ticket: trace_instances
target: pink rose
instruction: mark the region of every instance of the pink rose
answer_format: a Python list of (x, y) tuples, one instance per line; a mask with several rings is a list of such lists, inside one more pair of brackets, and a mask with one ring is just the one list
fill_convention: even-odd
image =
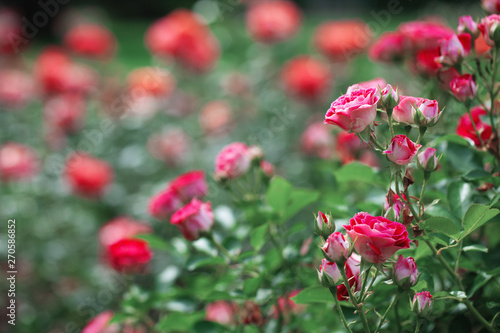
[(477, 87), (471, 74), (465, 74), (452, 80), (450, 84), (450, 88), (453, 94), (458, 101), (464, 102), (467, 100), (473, 99), (475, 96), (477, 91)]
[(0, 146), (0, 177), (2, 181), (24, 180), (28, 180), (37, 174), (39, 170), (39, 162), (37, 154), (31, 147), (15, 142), (8, 142)]
[(394, 266), (394, 272), (393, 279), (395, 283), (399, 286), (407, 289), (416, 285), (418, 278), (418, 273), (417, 266), (414, 259), (412, 257), (404, 258), (401, 254)]
[(437, 149), (428, 147), (422, 152), (418, 154), (417, 159), (417, 164), (419, 167), (421, 169), (428, 172), (437, 170), (438, 164), (438, 159), (436, 155), (436, 150)]
[(114, 219), (108, 222), (101, 227), (98, 232), (98, 238), (100, 246), (104, 249), (119, 241), (123, 239), (132, 238), (139, 234), (145, 234), (152, 233), (152, 227), (144, 223), (137, 221), (129, 217), (123, 216)]
[(428, 291), (421, 291), (423, 292), (416, 293), (411, 304), (412, 311), (414, 311), (417, 315), (424, 316), (428, 315), (432, 309), (432, 303), (433, 305), (432, 296)]
[(481, 23), (478, 26), (482, 34), (487, 45), (491, 46), (491, 47), (495, 46), (496, 41), (500, 40), (500, 32), (499, 28), (500, 24), (500, 15), (493, 14), (488, 16), (481, 19)]
[(463, 16), (459, 18), (459, 24), (457, 28), (457, 32), (460, 34), (466, 33), (470, 35), (472, 40), (478, 37), (480, 33), (478, 26), (478, 24), (473, 20), (471, 16), (467, 15), (468, 16)]
[[(272, 309), (272, 317), (277, 319), (280, 313), (286, 318), (291, 314), (289, 313), (297, 314), (301, 313), (304, 309), (304, 305), (296, 304), (291, 298), (295, 296), (300, 293), (300, 289), (290, 291), (286, 296), (280, 296), (277, 301), (278, 309), (275, 304)], [(279, 312), (278, 310), (279, 307)]]
[(492, 14), (500, 14), (500, 1), (498, 0), (481, 0), (482, 6), (487, 13)]
[(409, 22), (406, 22), (400, 25), (397, 31), (403, 35), (409, 40), (414, 50), (436, 47), (440, 39), (448, 37), (455, 33), (452, 29), (442, 24), (429, 21), (413, 21)]
[(462, 34), (458, 35), (453, 35), (447, 38), (440, 41), (439, 56), (436, 60), (440, 63), (447, 66), (453, 66), (462, 62), (465, 57), (467, 56), (470, 51), (471, 47), (471, 36), (468, 34)]
[(210, 230), (214, 223), (212, 210), (210, 202), (204, 203), (194, 197), (191, 202), (186, 205), (173, 214), (171, 218), (171, 224), (176, 225), (186, 239), (192, 241), (200, 238), (200, 232), (206, 232)]
[(412, 142), (407, 136), (402, 134), (399, 134), (392, 138), (391, 143), (387, 149), (387, 150), (382, 153), (387, 154), (387, 157), (390, 161), (400, 165), (405, 165), (411, 162), (417, 153), (418, 149), (423, 146)]
[(236, 316), (238, 311), (238, 307), (236, 303), (221, 300), (217, 301), (211, 303), (207, 305), (206, 309), (206, 313), (205, 320), (210, 321), (217, 322), (223, 325), (233, 325), (236, 321)]
[(248, 147), (246, 144), (239, 142), (234, 142), (224, 147), (217, 155), (215, 161), (215, 168), (214, 177), (216, 180), (231, 179), (237, 178), (244, 174), (250, 167), (251, 158)]
[(316, 156), (322, 159), (326, 160), (331, 159), (333, 154), (334, 148), (334, 138), (331, 132), (330, 127), (320, 122), (315, 122), (310, 124), (303, 133), (301, 139), (301, 150), (304, 155), (311, 156)]
[(326, 113), (324, 123), (336, 125), (345, 130), (350, 132), (359, 133), (374, 122), (377, 112), (377, 104), (380, 98), (379, 95), (380, 93), (378, 89), (372, 88), (366, 89), (359, 87), (348, 90), (347, 94), (340, 97), (332, 103), (330, 108)]
[(185, 202), (189, 202), (191, 199), (196, 198), (201, 199), (207, 194), (208, 190), (208, 185), (205, 178), (205, 174), (203, 170), (194, 170), (185, 173), (179, 176), (170, 183), (169, 187), (178, 194), (179, 197)]
[(409, 124), (414, 124), (414, 115), (416, 111), (416, 105), (420, 102), (420, 98), (409, 96), (401, 96), (399, 104), (394, 108), (392, 116), (397, 122)]
[(149, 214), (154, 217), (161, 220), (167, 220), (179, 209), (183, 206), (183, 202), (177, 193), (170, 186), (168, 188), (158, 193), (150, 198), (148, 208)]
[(391, 221), (381, 216), (374, 217), (364, 212), (356, 214), (350, 221), (348, 225), (343, 225), (347, 233), (353, 242), (355, 250), (366, 260), (376, 264), (384, 262), (400, 249), (409, 248), (410, 244), (407, 231), (403, 224)]
[[(83, 327), (82, 333), (91, 333), (118, 332), (119, 328), (118, 325), (109, 325), (109, 323), (115, 314), (112, 311), (107, 310), (107, 311), (102, 312), (90, 320), (84, 328)], [(109, 326), (115, 326), (114, 327)]]
[(112, 181), (114, 177), (114, 171), (111, 166), (105, 161), (94, 157), (88, 154), (81, 152), (74, 152), (67, 160), (64, 172), (64, 177), (67, 184), (69, 185), (73, 192), (81, 196), (92, 198), (101, 196)]
[[(337, 286), (337, 299), (340, 301), (348, 301), (349, 296), (345, 283), (338, 284), (342, 281), (342, 276), (335, 262), (330, 262), (326, 259), (323, 259), (319, 271), (319, 277), (321, 281), (329, 281), (328, 285)], [(361, 256), (353, 252), (350, 257), (345, 261), (344, 266), (349, 285), (349, 287), (355, 291), (358, 291), (362, 288), (359, 279), (361, 260)]]
[(322, 213), (324, 212), (319, 211), (317, 216), (316, 217), (315, 232), (319, 235), (326, 239), (328, 239), (330, 235), (334, 233), (336, 227), (332, 217), (329, 215)]
[(373, 61), (392, 63), (403, 59), (408, 50), (409, 43), (405, 36), (398, 32), (385, 32), (373, 43), (368, 52), (369, 58)]
[[(406, 211), (409, 215), (409, 209), (399, 195), (391, 191), (393, 194), (391, 200), (392, 198), (392, 206), (389, 201), (387, 197), (386, 197), (384, 205), (384, 210), (388, 211), (391, 207), (393, 209), (396, 219), (400, 220), (399, 219), (402, 213)], [(402, 193), (402, 199), (407, 200), (406, 196)]]
[(339, 232), (333, 232), (328, 238), (322, 248), (324, 254), (330, 261), (338, 263), (343, 263), (347, 259), (349, 252), (349, 242), (345, 238), (343, 234)]
[(416, 124), (420, 126), (431, 126), (436, 124), (440, 116), (440, 112), (438, 104), (436, 100), (430, 100), (422, 98), (418, 98), (409, 96), (401, 96), (399, 104), (394, 108), (393, 113), (394, 120), (402, 123), (411, 124)]

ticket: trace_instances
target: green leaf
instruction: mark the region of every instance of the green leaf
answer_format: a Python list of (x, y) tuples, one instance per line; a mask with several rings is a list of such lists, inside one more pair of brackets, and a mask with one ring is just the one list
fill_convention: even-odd
[(460, 232), (460, 228), (451, 220), (444, 217), (432, 217), (420, 223), (419, 222), (419, 227), (424, 230), (438, 232), (450, 237), (456, 240)]
[(291, 298), (296, 304), (320, 303), (333, 303), (334, 301), (333, 297), (327, 288), (320, 286), (314, 286), (303, 289), (299, 294)]
[(489, 221), (494, 217), (500, 213), (500, 210), (483, 205), (477, 204), (472, 204), (467, 210), (464, 217), (463, 224), (464, 230), (459, 238), (462, 239)]
[(352, 181), (357, 182), (365, 182), (373, 184), (374, 183), (379, 183), (379, 178), (378, 180), (377, 174), (372, 168), (366, 165), (356, 161), (351, 163), (350, 163), (343, 166), (335, 172), (335, 177), (339, 183), (343, 183)]
[(248, 297), (254, 297), (256, 294), (262, 281), (262, 277), (258, 276), (260, 277), (250, 278), (246, 279), (243, 284), (243, 293)]
[(135, 238), (141, 239), (147, 241), (152, 249), (164, 250), (168, 250), (169, 248), (169, 244), (163, 239), (155, 235), (151, 234), (139, 234), (141, 235), (136, 235)]
[(417, 292), (419, 292), (428, 289), (427, 282), (428, 281), (423, 280), (419, 280), (417, 284), (410, 289), (412, 289)]
[(320, 193), (316, 191), (305, 189), (294, 189), (290, 196), (285, 215), (285, 220), (288, 220), (296, 214), (303, 208), (310, 204), (315, 202), (319, 199)]
[(216, 322), (208, 321), (204, 320), (198, 322), (193, 326), (192, 331), (195, 332), (213, 333), (226, 332), (230, 332), (229, 328), (222, 325)]
[(131, 315), (122, 313), (116, 313), (116, 311), (113, 315), (112, 319), (109, 322), (109, 324), (118, 324), (123, 322), (127, 319), (131, 317)]
[(223, 265), (227, 262), (221, 257), (211, 257), (201, 256), (197, 255), (199, 256), (194, 256), (190, 258), (186, 264), (186, 268), (191, 271), (196, 269), (200, 267), (207, 266)]
[(462, 204), (467, 198), (470, 192), (470, 186), (461, 182), (453, 182), (448, 186), (447, 193), (447, 198), (450, 206), (450, 210), (455, 216), (459, 217), (463, 216), (463, 211)]
[(468, 294), (469, 297), (472, 297), (477, 290), (478, 290), (482, 287), (493, 278), (494, 275), (488, 274), (484, 272), (478, 272), (478, 275), (474, 278), (473, 285), (471, 289)]
[(252, 246), (257, 251), (259, 251), (262, 246), (264, 245), (266, 238), (266, 236), (269, 225), (270, 224), (266, 223), (252, 230), (250, 241), (250, 242)]
[(194, 323), (204, 318), (205, 314), (204, 312), (189, 313), (177, 312), (172, 312), (158, 322), (155, 328), (159, 331), (167, 332), (180, 331), (185, 332), (190, 330)]
[(275, 212), (282, 214), (285, 212), (293, 188), (291, 184), (283, 178), (279, 177), (273, 177), (268, 190), (266, 194), (266, 199), (268, 204), (272, 207)]
[(465, 139), (455, 134), (446, 134), (448, 135), (441, 136), (435, 140), (435, 144), (431, 146), (433, 146), (436, 145), (442, 142), (450, 142), (461, 145), (466, 146), (470, 146), (470, 143)]

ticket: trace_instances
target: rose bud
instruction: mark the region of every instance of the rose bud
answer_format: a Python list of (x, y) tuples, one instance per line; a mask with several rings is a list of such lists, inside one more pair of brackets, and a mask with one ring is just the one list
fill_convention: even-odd
[(417, 159), (417, 164), (420, 169), (426, 172), (431, 172), (436, 170), (438, 166), (438, 158), (436, 155), (436, 150), (437, 149), (428, 147), (425, 150), (418, 154)]
[(357, 213), (350, 221), (348, 225), (343, 226), (354, 244), (355, 249), (365, 260), (376, 264), (385, 262), (389, 258), (397, 251), (401, 249), (409, 248), (410, 244), (407, 231), (403, 224), (391, 221), (381, 216), (374, 217), (364, 212)]
[(74, 54), (86, 57), (93, 58), (109, 59), (114, 53), (116, 46), (116, 42), (114, 36), (106, 27), (96, 24), (78, 24), (66, 33), (64, 37), (64, 43)]
[(271, 44), (289, 39), (296, 34), (300, 27), (301, 21), (301, 14), (300, 10), (294, 2), (290, 1), (284, 1), (280, 0), (278, 1), (258, 2), (254, 4), (250, 5), (246, 13), (246, 27), (251, 37), (256, 41), (267, 44)]
[(349, 242), (345, 240), (345, 238), (343, 234), (339, 232), (333, 232), (327, 239), (325, 243), (322, 248), (324, 255), (328, 260), (341, 264), (347, 259), (350, 253)]
[[(481, 147), (481, 139), (484, 144), (491, 138), (492, 134), (492, 127), (488, 124), (482, 121), (481, 118), (487, 116), (487, 111), (478, 106), (471, 109), (472, 120), (468, 113), (464, 114), (459, 118), (458, 123), (456, 130), (456, 134), (460, 136), (473, 141), (476, 147)], [(478, 137), (474, 129), (473, 122), (480, 136), (480, 138)]]
[(172, 215), (179, 209), (183, 207), (183, 203), (181, 199), (177, 193), (170, 187), (149, 198), (148, 210), (150, 215), (158, 219), (163, 220), (169, 220)]
[(222, 300), (216, 301), (208, 304), (205, 310), (206, 311), (205, 320), (210, 321), (217, 322), (223, 325), (230, 325), (235, 324), (237, 320), (236, 316), (238, 311), (238, 307), (236, 303), (231, 302)]
[(487, 45), (493, 47), (496, 42), (500, 41), (500, 15), (493, 14), (488, 16), (481, 19), (481, 23), (478, 26)]
[(39, 170), (39, 161), (36, 152), (28, 146), (13, 142), (8, 142), (0, 146), (0, 177), (2, 181), (10, 181), (29, 180), (37, 174)]
[(205, 172), (202, 170), (194, 170), (185, 173), (179, 176), (171, 182), (169, 186), (172, 190), (176, 192), (179, 197), (182, 201), (187, 202), (191, 201), (191, 199), (196, 198), (201, 199), (207, 194), (208, 190), (208, 185), (205, 178)]
[(171, 224), (176, 225), (182, 234), (187, 240), (192, 241), (199, 239), (201, 232), (208, 232), (214, 224), (213, 214), (210, 202), (204, 203), (194, 197), (191, 202), (186, 205), (173, 214), (171, 218)]
[(344, 130), (351, 132), (358, 133), (362, 131), (374, 122), (377, 112), (377, 104), (380, 98), (377, 94), (379, 94), (378, 89), (374, 88), (365, 89), (358, 86), (356, 87), (351, 87), (346, 94), (340, 97), (332, 103), (330, 108), (326, 113), (324, 123), (338, 126)]
[(68, 158), (64, 172), (64, 177), (74, 193), (86, 197), (98, 197), (102, 195), (107, 186), (112, 182), (114, 175), (113, 170), (109, 164), (102, 160), (95, 158), (90, 155), (80, 152), (72, 155)]
[(500, 14), (500, 1), (498, 0), (481, 0), (482, 6), (485, 11), (490, 14)]
[(414, 117), (414, 121), (417, 125), (422, 126), (431, 127), (435, 125), (438, 121), (441, 115), (441, 111), (436, 100), (430, 100), (421, 98), (416, 106), (417, 107), (416, 112)]
[(409, 45), (404, 35), (398, 32), (385, 32), (373, 43), (368, 52), (369, 58), (373, 61), (389, 63), (393, 63), (398, 61), (403, 60), (404, 57)]
[(274, 169), (274, 165), (265, 160), (261, 160), (260, 163), (260, 168), (264, 175), (268, 178), (274, 177), (273, 176), (275, 171)]
[(479, 36), (480, 32), (478, 26), (478, 24), (473, 20), (471, 16), (467, 15), (468, 16), (461, 16), (459, 19), (459, 24), (457, 28), (457, 32), (460, 34), (466, 33), (470, 35), (472, 40), (476, 39)]
[(422, 317), (429, 315), (432, 310), (432, 307), (433, 303), (432, 296), (428, 291), (423, 291), (415, 294), (415, 295), (412, 302), (411, 303), (411, 310), (419, 316)]
[(383, 152), (389, 160), (399, 165), (406, 165), (410, 163), (413, 159), (421, 145), (413, 143), (407, 136), (403, 135), (396, 135), (392, 140), (387, 150)]
[(320, 266), (318, 272), (318, 277), (320, 282), (323, 286), (328, 288), (337, 286), (342, 280), (341, 274), (335, 262), (331, 262), (325, 258), (323, 258)]
[(462, 34), (460, 35), (453, 35), (450, 37), (441, 41), (439, 50), (440, 56), (435, 60), (444, 65), (449, 66), (454, 66), (461, 63), (470, 51), (471, 47), (471, 36), (468, 34)]
[(327, 239), (331, 234), (335, 232), (335, 224), (331, 216), (329, 215), (324, 214), (323, 212), (319, 211), (317, 217), (316, 215), (315, 232), (316, 234), (323, 237), (325, 239)]
[(218, 181), (237, 178), (246, 173), (251, 164), (251, 158), (248, 147), (246, 144), (239, 142), (234, 142), (224, 147), (218, 154), (215, 159), (215, 165), (214, 178)]
[(147, 241), (140, 239), (123, 239), (109, 246), (107, 253), (107, 256), (110, 266), (117, 271), (126, 274), (143, 274), (147, 269), (149, 263), (153, 256), (153, 254)]
[[(384, 210), (387, 212), (384, 217), (388, 218), (388, 214), (387, 214), (391, 208), (394, 213), (394, 216), (398, 221), (404, 211), (407, 211), (409, 214), (409, 209), (399, 195), (390, 190), (388, 194), (385, 199), (384, 208)], [(406, 196), (403, 194), (401, 194), (403, 199), (407, 200)], [(388, 201), (390, 197), (392, 203)]]
[(333, 62), (343, 62), (351, 60), (355, 56), (365, 52), (371, 42), (373, 34), (369, 26), (360, 20), (340, 20), (326, 22), (320, 25), (316, 30), (314, 34), (314, 45), (319, 52)]
[(451, 91), (456, 99), (462, 102), (473, 99), (475, 96), (477, 91), (477, 87), (471, 74), (465, 74), (454, 79), (450, 83), (450, 87)]
[(322, 159), (326, 160), (331, 159), (334, 152), (334, 137), (329, 126), (325, 126), (322, 122), (315, 122), (307, 126), (301, 137), (301, 151), (304, 155), (309, 156), (316, 156)]
[(81, 333), (102, 333), (106, 332), (115, 333), (119, 331), (119, 326), (116, 324), (109, 324), (114, 315), (112, 311), (107, 310), (107, 311), (102, 312), (96, 316), (91, 319), (83, 329)]
[(328, 92), (331, 81), (331, 76), (329, 67), (321, 61), (309, 56), (303, 55), (294, 58), (285, 64), (281, 72), (281, 80), (285, 91), (290, 95), (307, 102), (314, 102), (322, 99)]
[[(394, 90), (390, 84), (387, 84), (381, 91), (381, 98), (379, 102), (381, 106), (387, 109), (392, 111), (392, 109), (398, 105), (400, 100), (399, 96), (398, 89)], [(391, 117), (392, 113), (388, 115)]]
[[(329, 262), (327, 259), (323, 259), (319, 272), (319, 278), (323, 285), (329, 288), (336, 286), (337, 290), (337, 299), (340, 301), (345, 301), (349, 300), (349, 295), (344, 281), (336, 263)], [(361, 288), (361, 284), (359, 280), (361, 261), (361, 257), (353, 252), (343, 265), (348, 279), (349, 288), (353, 289), (358, 292)]]
[(123, 216), (114, 219), (108, 222), (101, 227), (98, 232), (98, 238), (100, 246), (105, 249), (123, 239), (128, 239), (132, 238), (137, 235), (142, 234), (147, 234), (152, 233), (153, 229), (149, 225), (142, 222), (137, 221), (129, 217)]
[(393, 281), (400, 287), (406, 289), (410, 288), (416, 285), (418, 281), (419, 276), (418, 275), (417, 265), (412, 257), (404, 258), (401, 254), (394, 266), (393, 277)]

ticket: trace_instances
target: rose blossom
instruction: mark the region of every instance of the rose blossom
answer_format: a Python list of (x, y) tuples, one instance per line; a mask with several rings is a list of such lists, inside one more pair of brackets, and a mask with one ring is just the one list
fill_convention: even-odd
[(331, 76), (329, 68), (325, 63), (310, 56), (304, 55), (293, 58), (284, 65), (281, 74), (281, 80), (285, 90), (289, 95), (294, 96), (307, 101), (315, 101), (325, 96), (329, 89), (331, 80)]
[(237, 178), (245, 173), (250, 167), (251, 157), (249, 152), (249, 148), (246, 144), (239, 142), (234, 142), (224, 147), (218, 154), (215, 159), (215, 165), (214, 178), (218, 180)]
[(393, 162), (399, 165), (405, 165), (411, 162), (416, 154), (421, 145), (413, 143), (407, 136), (403, 135), (396, 135), (391, 141), (391, 143), (386, 151), (382, 152), (387, 155), (388, 159)]
[(149, 202), (148, 207), (149, 214), (160, 220), (167, 220), (179, 209), (183, 206), (182, 200), (174, 190), (170, 187), (169, 187), (150, 198)]
[(107, 258), (111, 267), (115, 269), (116, 271), (128, 274), (141, 274), (145, 272), (148, 264), (153, 257), (153, 253), (149, 247), (149, 243), (144, 240), (140, 239), (123, 239), (108, 247), (107, 252)]
[(438, 102), (435, 100), (429, 100), (424, 98), (420, 98), (408, 96), (401, 96), (399, 104), (394, 109), (392, 115), (396, 121), (408, 124), (416, 124), (420, 126), (432, 126), (436, 124), (440, 116), (440, 112)]
[[(392, 205), (389, 201), (389, 199), (386, 195), (384, 206), (384, 210), (387, 211), (391, 208), (392, 208), (395, 214), (396, 219), (399, 219), (401, 215), (404, 211), (409, 212), (409, 209), (399, 195), (395, 193), (390, 190), (390, 194), (388, 194), (388, 196), (392, 194), (392, 199), (391, 197)], [(402, 199), (407, 200), (406, 196), (402, 193)]]
[(500, 14), (500, 1), (498, 0), (481, 0), (482, 6), (487, 13), (492, 14)]
[(466, 33), (470, 35), (472, 40), (478, 37), (480, 33), (478, 26), (478, 24), (473, 20), (471, 16), (467, 15), (468, 16), (461, 16), (459, 19), (459, 24), (457, 28), (457, 32), (460, 34)]
[(428, 21), (412, 21), (410, 22), (406, 22), (400, 25), (397, 30), (400, 33), (409, 41), (414, 50), (436, 47), (442, 38), (447, 38), (455, 33), (450, 27), (449, 27), (440, 23)]
[[(327, 276), (335, 286), (336, 284), (337, 292), (337, 299), (340, 301), (347, 301), (349, 298), (349, 294), (346, 287), (345, 283), (338, 284), (342, 281), (342, 276), (338, 268), (336, 263), (330, 262), (326, 259), (322, 259), (322, 263), (319, 270), (319, 274), (320, 280), (325, 280)], [(360, 269), (361, 261), (361, 256), (353, 252), (350, 257), (345, 261), (344, 266), (345, 271), (349, 284), (349, 288), (354, 288), (355, 291), (359, 291), (361, 288), (361, 284), (359, 280)]]
[(477, 89), (477, 87), (471, 74), (465, 74), (461, 76), (454, 79), (450, 82), (450, 88), (453, 94), (458, 101), (464, 102), (475, 97)]
[(440, 41), (439, 54), (441, 55), (435, 60), (444, 65), (451, 66), (461, 63), (470, 51), (471, 47), (471, 36), (468, 34), (461, 34), (459, 35), (453, 35), (447, 38)]
[(199, 116), (199, 122), (202, 129), (206, 135), (211, 136), (217, 136), (226, 134), (232, 130), (234, 123), (233, 109), (226, 101), (222, 100), (214, 100), (204, 105), (201, 110)]
[(8, 142), (0, 146), (0, 177), (3, 181), (28, 180), (37, 174), (39, 170), (39, 160), (37, 154), (31, 147), (15, 142)]
[(327, 258), (328, 259), (333, 262), (343, 263), (347, 259), (349, 252), (349, 242), (345, 238), (343, 234), (339, 232), (333, 232), (327, 239), (325, 243), (322, 248), (323, 251)]
[(114, 175), (113, 169), (111, 167), (108, 163), (85, 153), (79, 152), (80, 153), (75, 153), (68, 158), (64, 172), (64, 178), (74, 192), (85, 197), (97, 197), (103, 194), (106, 187), (112, 182)]
[(263, 160), (261, 160), (260, 163), (260, 167), (265, 176), (271, 178), (274, 174), (275, 170), (274, 169), (274, 165), (267, 161)]
[(262, 43), (270, 44), (282, 41), (291, 38), (299, 30), (301, 22), (301, 13), (295, 2), (280, 0), (276, 1), (260, 2), (250, 5), (246, 13), (246, 27), (252, 39)]
[(173, 191), (175, 191), (182, 201), (187, 202), (194, 198), (202, 199), (208, 192), (208, 185), (205, 178), (205, 172), (202, 170), (193, 170), (180, 175), (171, 182), (169, 186)]
[(399, 286), (407, 289), (412, 287), (416, 285), (418, 278), (418, 273), (417, 266), (414, 259), (412, 257), (404, 258), (401, 254), (394, 266), (394, 273), (393, 278), (395, 283)]
[(135, 69), (128, 74), (126, 79), (127, 83), (127, 91), (132, 97), (145, 95), (160, 98), (164, 98), (170, 96), (174, 91), (176, 87), (176, 79), (168, 70), (155, 67), (141, 67)]
[(378, 89), (372, 88), (365, 89), (358, 86), (357, 88), (349, 89), (347, 93), (336, 100), (332, 103), (330, 108), (326, 113), (324, 123), (329, 124), (336, 125), (345, 130), (351, 132), (358, 133), (362, 131), (367, 127), (372, 124), (375, 119), (377, 112), (377, 104), (380, 98), (377, 94), (379, 94)]
[(435, 60), (440, 56), (439, 49), (435, 47), (432, 47), (419, 50), (415, 53), (415, 57), (411, 59), (409, 65), (412, 72), (416, 74), (421, 75), (428, 77), (435, 77), (438, 72), (443, 65)]
[(118, 331), (118, 325), (109, 325), (109, 323), (115, 314), (112, 311), (107, 310), (102, 312), (96, 316), (91, 319), (83, 329), (81, 333), (103, 333), (107, 332), (114, 333)]
[(481, 147), (481, 140), (477, 135), (474, 129), (472, 122), (474, 122), (476, 128), (483, 142), (486, 143), (490, 138), (492, 134), (492, 127), (488, 124), (482, 121), (481, 118), (483, 116), (487, 116), (487, 111), (478, 106), (471, 109), (472, 120), (468, 113), (461, 116), (458, 120), (458, 124), (456, 130), (456, 134), (462, 137), (472, 140), (477, 147)]
[(86, 23), (77, 25), (67, 32), (64, 38), (64, 44), (74, 53), (81, 56), (92, 58), (108, 59), (112, 56), (116, 47), (116, 42), (114, 36), (106, 27), (96, 24), (88, 24)]
[(499, 28), (500, 24), (500, 15), (494, 14), (488, 16), (481, 19), (481, 22), (478, 26), (487, 45), (493, 47), (496, 41), (500, 40), (500, 32)]
[(102, 226), (101, 227), (98, 232), (98, 239), (100, 246), (104, 249), (119, 241), (123, 239), (128, 239), (133, 237), (139, 234), (147, 234), (152, 233), (153, 229), (149, 225), (142, 222), (137, 221), (129, 217), (123, 216), (111, 220)]
[(411, 304), (412, 311), (421, 316), (425, 316), (429, 314), (432, 309), (433, 302), (432, 299), (432, 295), (427, 291), (424, 291), (416, 293)]
[(0, 107), (7, 109), (17, 110), (22, 109), (32, 100), (36, 97), (36, 85), (31, 75), (20, 70), (8, 68), (0, 69), (0, 77), (2, 78), (0, 81)]
[(404, 35), (398, 32), (385, 32), (373, 43), (368, 52), (369, 58), (373, 61), (392, 63), (403, 59), (408, 48), (408, 42)]
[(353, 242), (355, 250), (366, 260), (376, 264), (384, 262), (400, 249), (409, 248), (410, 242), (406, 228), (400, 223), (391, 221), (381, 216), (374, 217), (364, 212), (357, 213), (350, 221), (348, 225), (343, 225), (347, 233)]
[(236, 321), (236, 316), (238, 311), (238, 307), (236, 303), (231, 302), (222, 300), (216, 301), (207, 305), (205, 311), (206, 311), (205, 320), (210, 321), (217, 322), (223, 325), (233, 325)]
[(200, 238), (200, 232), (206, 232), (210, 230), (214, 222), (210, 201), (205, 203), (195, 198), (191, 202), (186, 205), (173, 214), (171, 218), (171, 224), (176, 225), (186, 239), (192, 241)]
[(364, 89), (374, 88), (377, 89), (377, 96), (381, 97), (380, 96), (380, 91), (381, 87), (386, 87), (387, 83), (385, 79), (383, 78), (378, 77), (371, 80), (360, 82), (354, 85), (349, 87), (348, 89), (349, 93), (354, 87), (358, 87), (358, 86)]
[(419, 167), (421, 169), (428, 172), (434, 171), (437, 169), (438, 165), (438, 159), (436, 155), (436, 150), (437, 149), (428, 147), (422, 152), (418, 154), (417, 159), (417, 164)]
[(51, 97), (46, 100), (43, 110), (44, 121), (49, 128), (53, 130), (58, 130), (66, 134), (78, 132), (85, 122), (86, 110), (86, 105), (85, 100), (81, 94), (71, 94), (67, 93), (65, 94), (61, 94)]
[(332, 157), (334, 149), (334, 138), (331, 132), (330, 128), (321, 122), (314, 122), (307, 127), (303, 133), (301, 137), (301, 151), (304, 155), (309, 156), (316, 156), (322, 159), (328, 160)]

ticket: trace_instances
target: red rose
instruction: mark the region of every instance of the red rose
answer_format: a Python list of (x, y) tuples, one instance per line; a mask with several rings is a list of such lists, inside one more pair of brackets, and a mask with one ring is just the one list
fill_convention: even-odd
[(212, 210), (210, 202), (204, 203), (195, 198), (189, 203), (174, 213), (171, 219), (171, 224), (176, 225), (186, 239), (192, 241), (200, 238), (200, 232), (205, 232), (210, 230), (214, 223)]
[(454, 79), (450, 83), (450, 87), (451, 91), (457, 100), (464, 102), (475, 97), (477, 91), (477, 87), (471, 74), (465, 74)]
[(150, 198), (148, 208), (149, 214), (160, 220), (167, 220), (179, 209), (183, 206), (182, 200), (176, 192), (170, 187), (158, 193)]
[(392, 140), (387, 150), (382, 153), (387, 154), (387, 158), (391, 161), (399, 165), (405, 165), (410, 163), (413, 159), (422, 145), (413, 143), (407, 136), (403, 135), (396, 135)]
[(98, 238), (100, 246), (104, 249), (121, 240), (131, 238), (139, 234), (146, 234), (152, 232), (152, 228), (148, 225), (144, 223), (135, 220), (129, 217), (124, 216), (113, 219), (100, 227), (98, 234)]
[(187, 202), (194, 198), (203, 198), (207, 193), (208, 189), (208, 185), (205, 178), (205, 172), (202, 170), (194, 170), (183, 174), (179, 176), (170, 183), (170, 187), (176, 192), (183, 201)]
[(480, 117), (487, 116), (487, 111), (478, 106), (471, 109), (472, 120), (469, 114), (464, 114), (459, 118), (458, 123), (456, 130), (456, 134), (467, 139), (472, 140), (477, 147), (481, 147), (481, 141), (474, 130), (473, 121), (479, 134), (481, 138), (484, 143), (489, 140), (492, 134), (492, 129), (490, 125), (482, 121)]
[(376, 264), (384, 262), (400, 249), (409, 248), (410, 244), (407, 231), (403, 224), (391, 221), (381, 216), (372, 216), (367, 213), (362, 212), (356, 214), (350, 221), (349, 225), (343, 225), (347, 233), (353, 242), (355, 250), (366, 260)]
[(249, 7), (246, 14), (246, 26), (249, 33), (253, 39), (259, 42), (270, 44), (282, 41), (290, 38), (299, 30), (301, 21), (301, 14), (299, 9), (292, 1), (288, 1), (278, 0), (280, 1), (259, 2)]
[(116, 42), (114, 36), (106, 27), (95, 24), (79, 24), (68, 31), (64, 37), (64, 44), (74, 53), (81, 56), (92, 58), (104, 58), (104, 59), (112, 57), (116, 47)]
[(372, 45), (369, 50), (368, 53), (369, 58), (373, 61), (392, 63), (403, 59), (408, 50), (408, 41), (402, 33), (396, 32), (386, 32), (381, 35)]
[(88, 197), (97, 197), (103, 194), (106, 187), (112, 182), (114, 175), (113, 169), (111, 167), (108, 163), (102, 160), (95, 158), (90, 155), (81, 152), (79, 153), (74, 153), (67, 161), (64, 173), (64, 178), (71, 188), (76, 194)]
[(153, 253), (149, 247), (149, 245), (145, 240), (139, 239), (123, 239), (109, 246), (108, 250), (107, 257), (112, 268), (119, 272), (130, 274), (140, 274), (145, 272), (149, 263), (153, 256)]

